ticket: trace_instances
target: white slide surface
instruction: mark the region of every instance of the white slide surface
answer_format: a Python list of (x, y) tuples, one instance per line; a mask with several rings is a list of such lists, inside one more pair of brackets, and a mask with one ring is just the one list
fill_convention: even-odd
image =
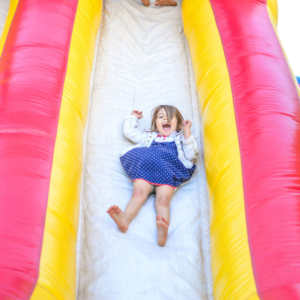
[[(190, 56), (182, 25), (181, 10), (181, 3), (176, 7), (155, 7), (151, 1), (151, 7), (145, 7), (139, 0), (106, 0), (104, 4), (92, 84), (90, 110), (85, 140), (85, 151), (80, 223), (79, 229), (77, 271), (77, 300), (107, 300), (212, 299), (212, 282), (210, 262), (209, 205), (203, 159), (203, 151), (201, 131), (201, 121), (195, 84)], [(160, 104), (168, 104), (176, 106), (184, 116), (193, 122), (192, 131), (196, 137), (201, 149), (197, 161), (197, 171), (189, 182), (178, 189), (171, 203), (171, 223), (169, 229), (169, 236), (166, 246), (162, 248), (157, 245), (156, 238), (154, 195), (150, 196), (125, 234), (119, 231), (116, 225), (106, 212), (111, 205), (116, 204), (124, 210), (132, 194), (132, 183), (123, 170), (119, 160), (120, 151), (133, 144), (123, 136), (123, 118), (135, 108), (144, 111), (144, 117), (138, 126), (142, 130), (150, 127), (151, 109)]]
[[(155, 7), (152, 2), (150, 7), (145, 7), (137, 0), (109, 0), (104, 2), (102, 22), (95, 60), (89, 117), (85, 139), (85, 150), (82, 199), (78, 245), (78, 283), (77, 298), (81, 300), (105, 300), (212, 299), (212, 285), (210, 261), (209, 207), (203, 159), (201, 124), (196, 91), (189, 51), (183, 31), (181, 15), (181, 3), (176, 7)], [(105, 211), (114, 203), (124, 209), (131, 196), (133, 188), (132, 183), (123, 170), (119, 160), (120, 151), (133, 144), (123, 136), (123, 118), (135, 108), (144, 111), (144, 116), (139, 125), (141, 130), (149, 128), (152, 108), (160, 104), (168, 104), (176, 106), (185, 117), (193, 121), (192, 132), (196, 137), (201, 149), (197, 162), (197, 171), (190, 181), (178, 189), (171, 203), (171, 221), (168, 240), (165, 248), (157, 245), (154, 201), (156, 195), (151, 195), (131, 224), (127, 233), (121, 233), (114, 222)]]
[[(155, 7), (152, 2), (150, 7), (143, 6), (139, 1), (129, 0), (113, 1), (104, 1), (103, 15), (93, 77), (89, 118), (85, 141), (85, 153), (82, 202), (78, 245), (78, 285), (77, 298), (81, 300), (100, 299), (110, 300), (197, 299), (212, 299), (212, 282), (210, 264), (209, 206), (206, 185), (206, 180), (202, 155), (201, 122), (195, 85), (190, 57), (182, 26), (180, 2), (177, 7)], [(197, 171), (190, 181), (178, 189), (171, 203), (171, 223), (169, 229), (169, 236), (166, 246), (162, 248), (157, 245), (156, 238), (154, 195), (150, 196), (125, 234), (120, 232), (116, 225), (105, 211), (114, 203), (124, 209), (132, 193), (132, 183), (123, 170), (119, 160), (120, 151), (133, 144), (123, 136), (123, 118), (135, 108), (144, 111), (144, 117), (140, 122), (140, 129), (149, 128), (152, 108), (160, 104), (169, 104), (178, 107), (185, 118), (191, 119), (193, 123), (192, 130), (197, 139), (201, 149), (197, 162)]]

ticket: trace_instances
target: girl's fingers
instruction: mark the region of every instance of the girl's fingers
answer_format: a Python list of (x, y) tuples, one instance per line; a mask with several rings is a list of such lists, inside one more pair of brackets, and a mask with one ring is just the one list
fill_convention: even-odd
[(137, 110), (133, 110), (133, 114), (134, 113), (139, 115), (142, 114), (142, 110), (141, 112)]
[(134, 110), (132, 111), (132, 115), (134, 115), (139, 119), (143, 117), (142, 113), (143, 115), (143, 112), (142, 111)]
[(185, 127), (188, 126), (186, 127), (191, 127), (192, 123), (191, 121), (187, 119), (188, 120), (183, 121), (183, 126)]

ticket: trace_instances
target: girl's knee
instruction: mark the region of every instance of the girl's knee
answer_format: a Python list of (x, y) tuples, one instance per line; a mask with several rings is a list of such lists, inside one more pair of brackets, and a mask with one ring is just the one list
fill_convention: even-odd
[(148, 196), (146, 192), (142, 189), (137, 188), (137, 189), (134, 190), (133, 193), (132, 197), (135, 198), (140, 199), (144, 199), (148, 197), (146, 196)]
[(156, 207), (163, 207), (168, 208), (170, 204), (170, 202), (168, 198), (169, 197), (164, 196), (160, 196), (158, 197), (157, 198), (155, 204)]

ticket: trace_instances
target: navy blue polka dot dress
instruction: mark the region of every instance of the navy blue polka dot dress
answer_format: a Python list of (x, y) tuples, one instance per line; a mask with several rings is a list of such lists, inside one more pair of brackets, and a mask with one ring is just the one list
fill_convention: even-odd
[(120, 158), (123, 168), (132, 181), (139, 179), (145, 180), (154, 185), (168, 185), (176, 188), (185, 181), (190, 179), (196, 167), (194, 164), (191, 169), (186, 168), (178, 158), (177, 148), (175, 142), (157, 142), (154, 140), (150, 147), (138, 147), (131, 150), (125, 154)]

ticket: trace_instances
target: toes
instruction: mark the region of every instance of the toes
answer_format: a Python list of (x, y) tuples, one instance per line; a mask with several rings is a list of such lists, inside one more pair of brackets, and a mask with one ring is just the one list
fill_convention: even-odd
[(112, 208), (115, 206), (112, 206), (106, 211), (109, 212), (114, 209)]
[(112, 214), (110, 213), (115, 213), (121, 209), (117, 206), (115, 205), (111, 206), (107, 211), (107, 213)]
[(165, 224), (169, 225), (170, 223), (163, 217), (162, 216), (162, 220)]
[(150, 5), (150, 1), (142, 0), (142, 2), (145, 6), (149, 6)]
[(159, 222), (161, 222), (161, 216), (159, 215), (157, 215), (156, 220)]

